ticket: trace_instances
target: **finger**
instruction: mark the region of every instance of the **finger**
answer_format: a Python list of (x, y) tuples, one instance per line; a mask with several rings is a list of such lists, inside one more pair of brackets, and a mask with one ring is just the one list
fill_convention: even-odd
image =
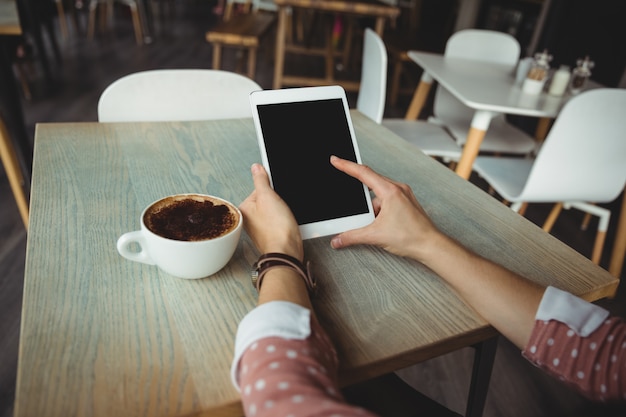
[(376, 214), (377, 216), (380, 211), (382, 206), (382, 203), (380, 199), (376, 197), (377, 198), (372, 199), (372, 204), (374, 211), (375, 216)]
[(269, 181), (269, 177), (263, 166), (255, 162), (251, 167), (251, 171), (255, 188), (257, 190), (264, 190), (271, 189)]
[(363, 228), (355, 229), (340, 234), (331, 239), (331, 247), (335, 249), (343, 248), (357, 244), (373, 244), (375, 243), (373, 239), (371, 239), (371, 229), (367, 226)]
[(385, 188), (389, 183), (391, 181), (377, 173), (369, 167), (340, 158), (333, 155), (330, 159), (332, 165), (341, 171), (361, 181), (373, 191), (376, 195), (381, 195)]
[(256, 198), (257, 193), (254, 189), (251, 194), (250, 194), (240, 203), (239, 207), (242, 212), (247, 211), (248, 207), (251, 206), (255, 205), (257, 197)]

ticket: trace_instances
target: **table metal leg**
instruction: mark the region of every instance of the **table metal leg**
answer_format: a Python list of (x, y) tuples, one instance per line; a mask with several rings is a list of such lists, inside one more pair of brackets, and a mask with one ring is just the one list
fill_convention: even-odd
[(497, 348), (497, 337), (494, 337), (474, 346), (475, 350), (472, 375), (466, 410), (466, 417), (481, 417), (484, 409), (488, 392), (489, 384), (494, 362)]

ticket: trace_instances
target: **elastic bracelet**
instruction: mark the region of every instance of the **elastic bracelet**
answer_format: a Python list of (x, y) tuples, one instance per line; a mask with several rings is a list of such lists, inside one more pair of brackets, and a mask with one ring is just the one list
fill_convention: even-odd
[(260, 256), (258, 260), (253, 264), (251, 276), (252, 280), (252, 284), (259, 292), (261, 287), (264, 276), (271, 269), (277, 267), (288, 267), (294, 270), (303, 278), (309, 294), (313, 295), (316, 290), (316, 282), (310, 271), (310, 262), (306, 261), (306, 267), (297, 259), (289, 255), (281, 253), (267, 253)]

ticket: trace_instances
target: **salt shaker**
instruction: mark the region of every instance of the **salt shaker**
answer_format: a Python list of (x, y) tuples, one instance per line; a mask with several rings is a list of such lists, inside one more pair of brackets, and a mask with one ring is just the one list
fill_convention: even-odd
[(535, 54), (533, 63), (522, 86), (523, 92), (529, 94), (538, 94), (542, 91), (550, 69), (549, 62), (552, 58), (545, 49), (543, 52)]
[(570, 79), (570, 70), (569, 66), (565, 65), (561, 65), (559, 69), (555, 72), (552, 78), (548, 92), (550, 95), (559, 96), (563, 96), (568, 86)]
[(583, 59), (577, 59), (577, 67), (573, 70), (571, 80), (569, 87), (571, 94), (577, 94), (581, 92), (585, 86), (591, 74), (591, 69), (594, 65), (594, 62), (589, 59), (589, 56), (587, 56)]

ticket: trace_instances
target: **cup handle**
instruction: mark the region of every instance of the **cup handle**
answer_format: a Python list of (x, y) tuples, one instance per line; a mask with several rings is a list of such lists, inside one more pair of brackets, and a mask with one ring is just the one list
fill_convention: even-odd
[[(121, 256), (132, 261), (140, 262), (151, 265), (156, 265), (155, 261), (148, 254), (146, 249), (147, 245), (142, 231), (134, 231), (123, 234), (117, 241), (117, 249)], [(134, 243), (140, 247), (140, 251), (130, 251), (130, 245)]]

